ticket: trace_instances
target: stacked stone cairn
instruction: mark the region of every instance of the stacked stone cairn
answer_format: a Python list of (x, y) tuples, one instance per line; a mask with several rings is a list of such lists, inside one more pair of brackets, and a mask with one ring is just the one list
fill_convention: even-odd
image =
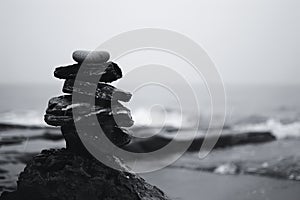
[[(61, 126), (61, 130), (66, 142), (66, 146), (68, 150), (81, 154), (87, 153), (76, 130), (75, 122), (82, 125), (88, 130), (92, 130), (98, 125), (90, 120), (95, 115), (105, 135), (117, 146), (122, 147), (130, 142), (130, 135), (124, 127), (129, 127), (133, 125), (133, 121), (129, 110), (120, 103), (120, 101), (128, 102), (131, 98), (131, 94), (116, 88), (114, 86), (107, 84), (122, 78), (122, 71), (116, 63), (112, 62), (108, 62), (109, 58), (109, 53), (102, 51), (75, 51), (72, 58), (78, 63), (70, 65), (56, 68), (54, 74), (55, 78), (66, 79), (62, 91), (68, 94), (50, 99), (46, 113), (44, 118), (46, 123), (53, 126)], [(72, 103), (72, 93), (77, 93), (80, 97), (81, 102)], [(85, 101), (85, 96), (95, 98), (94, 102)], [(77, 110), (80, 116), (74, 119), (72, 112)], [(95, 79), (99, 81), (96, 86), (89, 82)], [(90, 92), (92, 85), (96, 89), (96, 93)], [(76, 75), (81, 67), (80, 76)], [(77, 85), (74, 82), (76, 77)], [(82, 132), (86, 130), (79, 130)]]
[[(42, 150), (40, 154), (36, 155), (26, 166), (23, 172), (20, 173), (17, 183), (17, 189), (12, 192), (3, 192), (0, 198), (0, 200), (114, 200), (166, 200), (168, 199), (162, 191), (156, 187), (149, 184), (143, 179), (137, 175), (131, 172), (121, 163), (119, 158), (109, 154), (103, 154), (103, 157), (115, 164), (120, 165), (120, 171), (107, 166), (92, 156), (82, 143), (75, 123), (80, 123), (89, 130), (95, 125), (89, 118), (94, 115), (103, 130), (104, 134), (115, 145), (121, 147), (130, 142), (130, 136), (126, 130), (120, 127), (129, 127), (133, 125), (133, 121), (129, 110), (122, 105), (120, 101), (126, 102), (130, 100), (131, 94), (118, 89), (108, 84), (122, 77), (122, 73), (118, 65), (112, 62), (108, 62), (109, 56), (108, 52), (88, 51), (75, 51), (72, 58), (78, 63), (68, 66), (56, 68), (54, 74), (56, 78), (65, 79), (63, 90), (67, 95), (51, 98), (44, 119), (50, 125), (57, 126), (61, 126), (61, 130), (66, 142), (66, 148)], [(89, 81), (94, 76), (98, 77), (101, 75), (100, 79), (93, 88), (96, 88), (96, 93), (89, 89), (93, 83)], [(72, 102), (74, 94), (81, 95), (82, 102)], [(95, 104), (86, 101), (84, 97), (90, 97), (95, 98)], [(78, 111), (79, 117), (74, 118), (73, 111)], [(82, 73), (78, 76), (80, 69)]]

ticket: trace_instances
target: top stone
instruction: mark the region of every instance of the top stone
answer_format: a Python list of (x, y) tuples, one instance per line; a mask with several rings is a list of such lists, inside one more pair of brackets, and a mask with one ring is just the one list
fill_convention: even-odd
[(75, 61), (79, 63), (85, 62), (88, 63), (104, 63), (108, 61), (110, 57), (109, 53), (105, 51), (92, 51), (80, 50), (76, 50), (78, 51), (74, 51), (72, 56), (74, 60)]

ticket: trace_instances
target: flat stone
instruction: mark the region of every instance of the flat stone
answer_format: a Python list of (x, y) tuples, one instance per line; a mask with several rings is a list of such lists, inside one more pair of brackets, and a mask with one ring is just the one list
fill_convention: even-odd
[[(97, 84), (81, 81), (76, 81), (76, 85), (74, 88), (74, 80), (72, 79), (67, 79), (64, 84), (62, 92), (73, 94), (71, 93), (76, 93), (81, 95), (85, 95), (94, 97), (97, 99), (105, 100), (110, 101), (115, 101), (119, 100), (121, 101), (128, 102), (131, 98), (132, 95), (128, 92), (126, 92), (120, 89), (115, 88), (115, 87), (108, 84), (103, 83), (99, 83), (96, 85)], [(96, 87), (96, 92), (95, 90)]]
[(73, 118), (70, 116), (58, 116), (49, 114), (45, 114), (44, 116), (44, 120), (48, 125), (55, 126), (61, 126), (66, 124), (70, 124), (73, 123)]
[(90, 51), (82, 50), (78, 50), (73, 52), (72, 56), (74, 60), (75, 61), (79, 63), (85, 62), (88, 63), (103, 63), (108, 61), (110, 57), (109, 53), (105, 51)]
[[(54, 72), (54, 76), (60, 79), (75, 79), (88, 81), (91, 77), (96, 77), (98, 78), (100, 82), (112, 82), (117, 80), (121, 78), (122, 76), (122, 72), (118, 65), (116, 63), (110, 62), (106, 62), (108, 63), (92, 64), (75, 64), (56, 68)], [(80, 73), (78, 76), (78, 72), (80, 68)]]
[(74, 110), (77, 114), (81, 114), (83, 115), (87, 114), (104, 109), (104, 108), (119, 107), (119, 111), (122, 108), (129, 111), (128, 109), (118, 102), (102, 101), (95, 101), (95, 105), (93, 107), (90, 103), (84, 102), (76, 103), (72, 104), (72, 95), (61, 95), (63, 96), (54, 97), (49, 100), (48, 107), (46, 110), (46, 113), (60, 116), (61, 115), (65, 115), (72, 116), (72, 111)]
[[(55, 126), (61, 126), (75, 123), (88, 124), (95, 123), (111, 125), (116, 125), (120, 127), (128, 127), (132, 126), (134, 122), (132, 119), (130, 111), (124, 107), (114, 107), (112, 108), (106, 108), (85, 114), (79, 113), (77, 114), (75, 120), (72, 115), (58, 115), (50, 114), (46, 113), (44, 117), (45, 122), (50, 125)], [(93, 120), (96, 115), (96, 122), (91, 120)]]
[[(98, 120), (96, 123), (105, 124), (110, 124), (117, 125), (121, 127), (128, 127), (133, 125), (133, 121), (132, 119), (130, 110), (122, 105), (121, 103), (117, 102), (110, 103), (105, 101), (105, 104), (99, 105), (93, 105), (93, 106), (88, 103), (80, 103), (72, 104), (71, 95), (64, 95), (62, 96), (56, 97), (49, 99), (48, 107), (46, 111), (45, 120), (49, 125), (60, 126), (76, 122), (84, 123), (88, 124), (92, 123), (91, 120), (93, 116), (96, 116)], [(76, 115), (76, 119), (74, 121), (74, 114)]]

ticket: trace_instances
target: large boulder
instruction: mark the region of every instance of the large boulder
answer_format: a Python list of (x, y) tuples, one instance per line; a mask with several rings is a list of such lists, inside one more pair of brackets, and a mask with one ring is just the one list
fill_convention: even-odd
[[(149, 184), (142, 178), (125, 170), (115, 170), (108, 167), (92, 157), (76, 155), (65, 149), (52, 150), (44, 150), (30, 161), (19, 177), (17, 190), (14, 192), (4, 192), (0, 199), (3, 200), (25, 200), (29, 199), (34, 200), (120, 200), (164, 200), (168, 199), (162, 191), (156, 187)], [(117, 162), (112, 158), (108, 158), (113, 162)]]

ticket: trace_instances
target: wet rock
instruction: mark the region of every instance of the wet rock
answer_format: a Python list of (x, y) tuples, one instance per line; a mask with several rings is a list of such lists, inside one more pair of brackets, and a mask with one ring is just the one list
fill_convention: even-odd
[[(239, 145), (264, 143), (274, 141), (277, 139), (271, 132), (246, 132), (242, 133), (223, 134), (218, 138), (213, 138), (216, 136), (211, 136), (207, 139), (217, 140), (216, 144), (215, 144), (213, 149), (230, 147)], [(187, 140), (173, 140), (173, 137), (169, 137), (161, 135), (156, 135), (150, 138), (139, 138), (135, 137), (129, 146), (126, 147), (126, 150), (134, 152), (138, 152), (143, 153), (155, 151), (162, 148), (166, 145), (170, 143), (171, 141), (179, 146), (186, 144)], [(190, 145), (187, 151), (194, 152), (199, 151), (204, 141), (204, 136), (199, 136), (201, 137), (192, 138), (193, 140)]]
[[(109, 101), (114, 101), (118, 100), (122, 101), (127, 102), (130, 100), (132, 95), (128, 92), (126, 92), (120, 89), (118, 89), (113, 86), (103, 83), (98, 83), (97, 85), (92, 83), (81, 81), (77, 81), (75, 87), (74, 84), (74, 80), (70, 79), (67, 79), (64, 84), (63, 88), (63, 92), (73, 94), (71, 93), (76, 93), (82, 95), (86, 95), (94, 97), (98, 99)], [(96, 90), (93, 89), (97, 88), (96, 89)]]
[(96, 115), (100, 114), (105, 115), (103, 114), (112, 115), (125, 114), (130, 115), (130, 110), (118, 102), (102, 101), (95, 102), (95, 105), (91, 105), (90, 103), (84, 102), (76, 103), (72, 103), (72, 96), (70, 95), (62, 95), (64, 96), (55, 97), (50, 99), (48, 104), (48, 108), (46, 110), (46, 114), (56, 115), (61, 116), (72, 116), (74, 112), (77, 115)]
[[(142, 178), (134, 174), (128, 172), (124, 167), (120, 166), (124, 171), (114, 170), (104, 165), (95, 159), (73, 154), (63, 148), (58, 150), (45, 150), (31, 160), (19, 177), (17, 190), (14, 192), (4, 192), (0, 199), (5, 200), (11, 199), (18, 200), (30, 199), (33, 200), (87, 200), (85, 199), (94, 200), (148, 200), (152, 199), (159, 200), (165, 200), (169, 198), (160, 190), (156, 187), (149, 184)], [(114, 158), (106, 157), (111, 162), (118, 163)]]
[[(95, 77), (100, 78), (99, 81), (102, 82), (112, 82), (117, 80), (121, 78), (122, 76), (122, 72), (121, 70), (116, 63), (110, 62), (106, 63), (96, 64), (75, 64), (63, 67), (59, 67), (55, 69), (54, 76), (61, 79), (75, 79), (77, 76), (77, 79), (82, 80), (88, 81), (91, 77)], [(81, 67), (80, 73), (81, 72), (79, 76), (77, 73)]]
[(49, 100), (47, 110), (46, 108), (46, 113), (49, 114), (53, 114), (62, 115), (62, 113), (65, 114), (72, 114), (72, 109), (67, 109), (72, 103), (72, 96), (70, 95), (61, 95), (63, 96), (54, 97)]
[(54, 126), (61, 126), (66, 124), (70, 124), (73, 123), (73, 118), (69, 116), (59, 116), (47, 114), (45, 114), (44, 117), (44, 121), (48, 124)]
[(90, 51), (82, 50), (78, 50), (73, 52), (72, 56), (74, 60), (75, 61), (79, 63), (85, 62), (86, 63), (103, 63), (108, 61), (110, 57), (109, 53), (105, 51)]
[(67, 115), (61, 116), (49, 114), (45, 114), (44, 119), (47, 124), (54, 126), (61, 126), (75, 123), (80, 122), (78, 123), (83, 123), (90, 124), (90, 123), (94, 122), (93, 117), (97, 116), (96, 117), (95, 119), (100, 123), (98, 124), (104, 124), (122, 127), (129, 127), (133, 125), (134, 121), (133, 121), (131, 116), (130, 111), (124, 110), (119, 111), (117, 110), (112, 110), (109, 108), (93, 112), (83, 115), (81, 115), (75, 118), (72, 116)]
[[(118, 102), (114, 102), (112, 105), (109, 101), (102, 101), (101, 105), (95, 105), (93, 106), (88, 103), (78, 103), (72, 104), (71, 95), (65, 95), (63, 96), (55, 97), (50, 100), (46, 111), (45, 120), (49, 125), (58, 126), (72, 124), (73, 122), (90, 123), (92, 117), (96, 116), (100, 124), (117, 125), (121, 127), (129, 127), (133, 125), (133, 121), (131, 115), (130, 110), (128, 109)], [(74, 120), (74, 112), (76, 117)]]

